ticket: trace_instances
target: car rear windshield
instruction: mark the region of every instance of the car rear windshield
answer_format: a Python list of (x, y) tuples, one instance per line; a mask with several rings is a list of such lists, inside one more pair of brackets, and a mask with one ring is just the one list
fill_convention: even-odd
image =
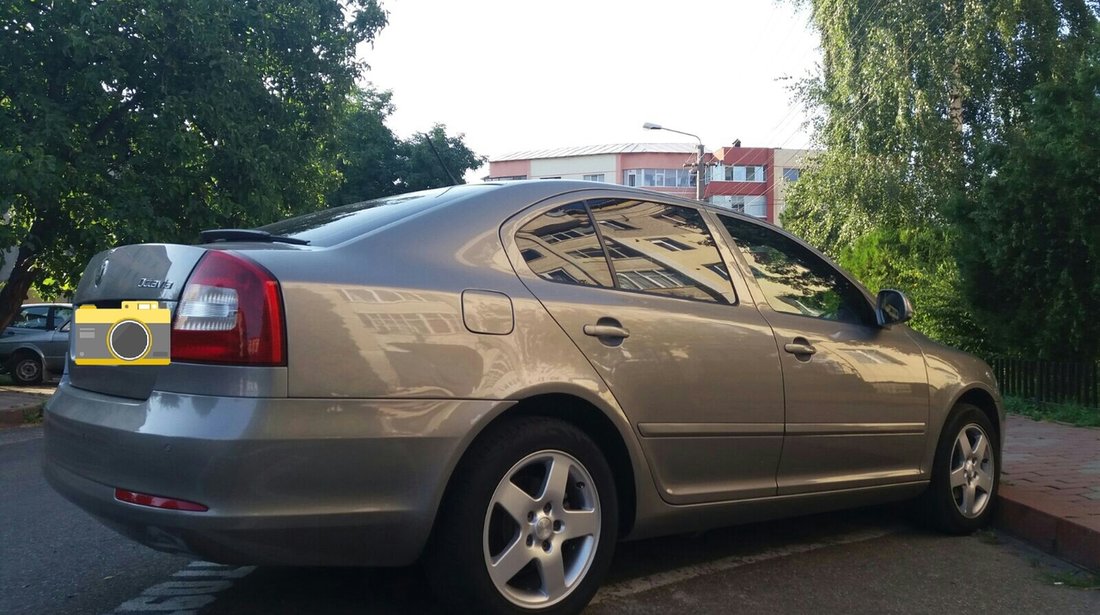
[(408, 217), (416, 215), (457, 200), (493, 188), (488, 185), (463, 185), (391, 196), (323, 210), (277, 222), (259, 228), (273, 235), (294, 237), (309, 241), (311, 246), (327, 247), (339, 244)]

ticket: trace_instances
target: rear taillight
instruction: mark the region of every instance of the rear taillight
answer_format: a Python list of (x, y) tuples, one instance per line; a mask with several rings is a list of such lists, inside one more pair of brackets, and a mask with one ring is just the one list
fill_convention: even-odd
[(203, 256), (183, 289), (173, 324), (171, 350), (173, 361), (255, 365), (285, 365), (284, 323), (279, 283), (271, 273), (256, 263), (240, 255), (222, 251), (209, 251)]

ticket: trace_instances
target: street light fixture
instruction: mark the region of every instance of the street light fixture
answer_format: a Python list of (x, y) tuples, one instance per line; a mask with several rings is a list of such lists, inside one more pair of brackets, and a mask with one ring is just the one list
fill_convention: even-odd
[(698, 150), (696, 165), (696, 199), (703, 202), (705, 164), (704, 159), (705, 153), (704, 146), (701, 140), (697, 135), (664, 127), (659, 124), (649, 122), (645, 122), (641, 128), (651, 130), (662, 130), (692, 137), (696, 139), (698, 143)]

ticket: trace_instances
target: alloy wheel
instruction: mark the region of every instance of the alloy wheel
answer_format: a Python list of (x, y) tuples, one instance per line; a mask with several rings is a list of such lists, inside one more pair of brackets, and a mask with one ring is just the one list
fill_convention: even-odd
[(557, 603), (570, 594), (583, 580), (595, 557), (601, 529), (601, 514), (599, 496), (589, 471), (575, 457), (560, 451), (548, 450), (532, 453), (514, 465), (497, 485), (486, 512), (483, 536), (484, 560), (492, 582), (501, 595), (517, 606), (528, 608), (545, 608)]
[(971, 519), (980, 516), (990, 503), (995, 483), (995, 460), (988, 436), (979, 425), (972, 423), (962, 428), (956, 439), (952, 450), (949, 480), (952, 497), (960, 514)]

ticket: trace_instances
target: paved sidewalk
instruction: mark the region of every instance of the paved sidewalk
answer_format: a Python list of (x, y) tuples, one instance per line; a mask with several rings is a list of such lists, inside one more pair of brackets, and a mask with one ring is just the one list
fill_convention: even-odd
[(1009, 415), (1003, 457), (1002, 482), (996, 523), (1003, 529), (1035, 544), (1045, 550), (1090, 569), (1100, 572), (1100, 428), (1075, 427), (1046, 422), (1038, 422), (1024, 417)]

